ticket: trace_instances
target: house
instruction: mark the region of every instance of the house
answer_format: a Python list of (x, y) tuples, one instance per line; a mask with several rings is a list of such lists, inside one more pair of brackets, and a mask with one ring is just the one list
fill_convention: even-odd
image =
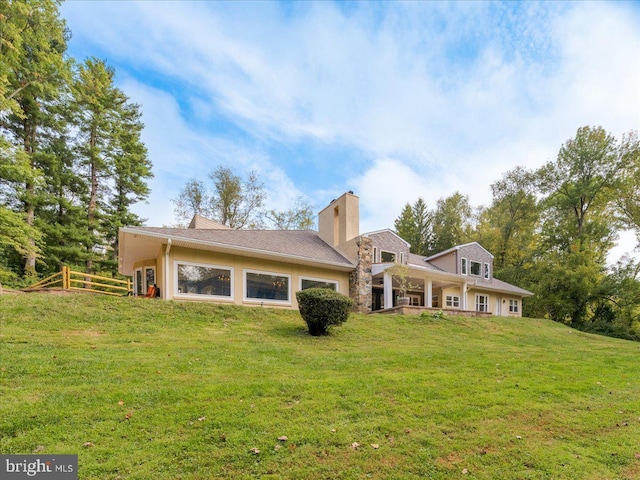
[(143, 296), (149, 286), (157, 285), (163, 299), (210, 301), (235, 304), (297, 308), (295, 291), (313, 287), (332, 288), (352, 298), (358, 312), (387, 311), (398, 306), (399, 280), (388, 270), (398, 263), (407, 265), (409, 287), (405, 295), (409, 306), (447, 310), (483, 315), (522, 316), (522, 298), (533, 294), (525, 290), (493, 278), (493, 255), (476, 242), (458, 246), (429, 257), (424, 257), (410, 253), (410, 245), (391, 230), (381, 230), (363, 234), (359, 233), (359, 198), (350, 191), (333, 201), (318, 214), (318, 231), (250, 230), (235, 230), (196, 215), (188, 228), (122, 227), (119, 233), (119, 272), (133, 277), (134, 293)]

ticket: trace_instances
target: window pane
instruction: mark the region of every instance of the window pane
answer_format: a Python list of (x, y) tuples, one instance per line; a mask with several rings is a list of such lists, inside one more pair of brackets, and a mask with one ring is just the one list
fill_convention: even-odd
[(186, 294), (207, 295), (222, 296), (231, 297), (231, 271), (227, 269), (223, 269), (189, 265), (184, 265), (178, 264), (178, 293)]
[(484, 277), (485, 279), (489, 279), (489, 265), (490, 264), (486, 263), (484, 265)]
[(394, 253), (382, 251), (381, 254), (381, 259), (383, 263), (386, 263), (395, 262), (396, 256)]
[(147, 288), (154, 285), (156, 283), (155, 278), (155, 269), (151, 268), (147, 268), (146, 270), (145, 268), (146, 286)]
[(473, 275), (477, 275), (479, 276), (481, 272), (481, 263), (477, 262), (471, 261), (470, 269), (470, 273)]
[(332, 282), (328, 282), (306, 279), (302, 279), (301, 284), (302, 290), (310, 288), (325, 288), (330, 289), (335, 291), (337, 288), (336, 283)]
[(144, 294), (143, 287), (143, 279), (142, 270), (140, 269), (135, 271), (136, 279), (136, 294), (138, 295), (142, 295)]
[(253, 299), (261, 299), (285, 301), (289, 301), (289, 278), (284, 276), (271, 275), (267, 274), (262, 274), (246, 272), (246, 297)]
[(462, 258), (461, 263), (461, 274), (463, 275), (467, 275), (467, 260), (466, 258)]

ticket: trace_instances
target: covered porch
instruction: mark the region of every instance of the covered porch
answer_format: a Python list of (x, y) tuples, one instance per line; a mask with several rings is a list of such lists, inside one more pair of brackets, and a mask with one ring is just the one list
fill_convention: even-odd
[(385, 313), (406, 313), (401, 309), (411, 309), (412, 313), (418, 313), (431, 310), (436, 311), (440, 310), (453, 314), (475, 315), (477, 313), (472, 306), (467, 305), (467, 292), (469, 288), (468, 282), (462, 280), (456, 275), (426, 267), (407, 265), (409, 273), (406, 279), (407, 288), (404, 296), (405, 300), (400, 300), (400, 281), (388, 270), (395, 265), (390, 263), (372, 265), (372, 312)]

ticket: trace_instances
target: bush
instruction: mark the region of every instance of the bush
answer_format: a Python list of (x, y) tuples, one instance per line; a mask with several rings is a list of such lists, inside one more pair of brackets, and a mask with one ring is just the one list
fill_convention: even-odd
[(312, 336), (327, 335), (329, 326), (336, 325), (340, 325), (346, 321), (353, 306), (351, 299), (333, 290), (322, 288), (312, 288), (296, 292), (296, 297), (298, 302), (300, 314), (307, 324), (309, 332)]
[(428, 312), (430, 311), (425, 311), (421, 313), (420, 317), (423, 319), (444, 319), (445, 317), (445, 313), (441, 310), (437, 310), (439, 311)]

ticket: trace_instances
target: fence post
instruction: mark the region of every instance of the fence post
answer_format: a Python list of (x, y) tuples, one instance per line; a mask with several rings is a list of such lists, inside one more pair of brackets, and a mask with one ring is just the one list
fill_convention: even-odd
[(68, 277), (67, 278), (68, 271), (68, 267), (65, 265), (63, 265), (62, 270), (62, 287), (65, 291), (66, 290), (69, 288)]
[(132, 294), (133, 294), (132, 289), (131, 281), (128, 277), (127, 280), (127, 295)]

